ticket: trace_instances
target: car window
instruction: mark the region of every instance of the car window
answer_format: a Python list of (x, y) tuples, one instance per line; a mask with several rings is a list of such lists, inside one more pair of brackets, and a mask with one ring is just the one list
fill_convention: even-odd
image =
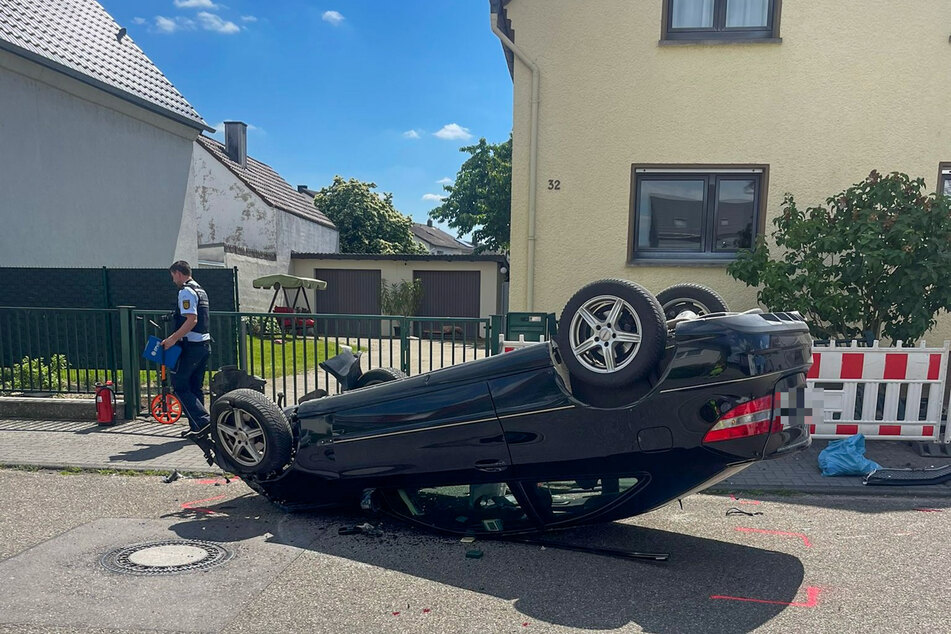
[(396, 489), (385, 492), (384, 496), (391, 511), (405, 517), (440, 529), (463, 533), (488, 533), (535, 528), (538, 523), (529, 517), (506, 483), (488, 483), (481, 484), (419, 488)]
[(526, 493), (532, 498), (532, 504), (547, 523), (557, 523), (574, 519), (601, 509), (616, 500), (637, 485), (640, 480), (636, 477), (593, 477), (574, 480), (551, 481), (525, 484)]

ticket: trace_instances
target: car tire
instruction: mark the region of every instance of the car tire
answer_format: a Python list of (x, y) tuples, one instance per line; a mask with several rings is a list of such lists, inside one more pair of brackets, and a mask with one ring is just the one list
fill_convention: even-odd
[(683, 311), (690, 310), (698, 315), (725, 312), (729, 310), (724, 299), (713, 290), (698, 284), (684, 283), (669, 287), (657, 295), (657, 299), (663, 310), (666, 319), (674, 319)]
[(406, 374), (398, 369), (390, 367), (382, 367), (372, 369), (361, 375), (356, 384), (355, 389), (358, 389), (391, 381), (407, 378)]
[(222, 469), (240, 475), (263, 475), (282, 469), (291, 459), (293, 434), (289, 423), (281, 410), (263, 394), (252, 389), (242, 388), (224, 394), (213, 405), (211, 411), (211, 433), (215, 446), (216, 459)]
[(646, 376), (662, 358), (666, 342), (667, 330), (660, 304), (646, 289), (630, 281), (613, 279), (607, 279), (588, 284), (573, 295), (562, 312), (556, 339), (564, 362), (573, 377), (587, 384), (602, 387), (619, 387), (628, 385)]

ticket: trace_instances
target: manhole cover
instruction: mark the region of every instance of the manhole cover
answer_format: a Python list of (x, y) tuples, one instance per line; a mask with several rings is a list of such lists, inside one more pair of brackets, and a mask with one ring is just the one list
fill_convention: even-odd
[(217, 544), (194, 540), (168, 540), (128, 546), (111, 551), (102, 557), (101, 564), (110, 571), (129, 574), (146, 575), (165, 575), (205, 569), (221, 564), (232, 558), (233, 553)]

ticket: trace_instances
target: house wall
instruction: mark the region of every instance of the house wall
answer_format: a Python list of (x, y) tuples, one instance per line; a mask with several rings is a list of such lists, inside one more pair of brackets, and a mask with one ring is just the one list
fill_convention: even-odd
[[(216, 158), (196, 143), (191, 170), (191, 198), (196, 208), (198, 244), (215, 246), (202, 248), (203, 255), (220, 259), (227, 268), (238, 266), (238, 285), (241, 310), (247, 312), (265, 312), (268, 308), (274, 291), (253, 288), (252, 281), (258, 277), (279, 273), (289, 273), (292, 252), (338, 252), (339, 235), (336, 230), (271, 207)], [(270, 254), (275, 258), (264, 258), (225, 251), (223, 244), (259, 253)]]
[(173, 260), (197, 258), (193, 211), (185, 202), (193, 142), (199, 132), (5, 51), (0, 51), (0, 223), (6, 229), (0, 233), (0, 266), (137, 267), (167, 267)]
[(288, 254), (296, 252), (301, 253), (339, 253), (339, 232), (335, 229), (310, 221), (286, 212), (281, 212), (279, 219), (281, 225), (280, 234), (283, 238), (283, 245), (279, 252)]
[(214, 244), (199, 246), (199, 266), (203, 268), (237, 268), (238, 294), (239, 308), (240, 312), (266, 312), (269, 306), (273, 291), (264, 289), (256, 289), (251, 285), (254, 279), (268, 275), (287, 272), (286, 264), (279, 264), (275, 258), (269, 257), (264, 254), (252, 255), (232, 252), (226, 250), (223, 244)]
[(273, 209), (239, 179), (224, 165), (196, 143), (191, 166), (192, 182), (191, 191), (196, 207), (198, 244), (222, 243), (263, 252), (277, 252), (279, 237), (276, 215), (280, 213)]
[(292, 274), (304, 277), (314, 277), (316, 268), (375, 270), (379, 269), (383, 280), (389, 283), (404, 281), (411, 281), (413, 270), (459, 271), (464, 270), (479, 270), (481, 283), (480, 306), (480, 317), (486, 317), (499, 312), (499, 291), (501, 284), (501, 278), (498, 272), (498, 263), (494, 261), (479, 262), (475, 261), (452, 262), (443, 260), (431, 261), (399, 260), (349, 260), (294, 258), (292, 262)]
[[(902, 171), (935, 185), (939, 161), (950, 161), (951, 46), (948, 42), (947, 3), (934, 0), (783, 2), (780, 43), (660, 45), (662, 2), (543, 0), (513, 0), (506, 6), (518, 46), (539, 65), (540, 81), (535, 281), (535, 310), (560, 312), (571, 293), (590, 280), (616, 276), (637, 281), (655, 293), (672, 284), (689, 280), (716, 288), (736, 310), (755, 307), (755, 291), (727, 276), (724, 266), (628, 265), (632, 164), (768, 164), (767, 232), (787, 192), (793, 192), (800, 207), (816, 204), (864, 178), (871, 170)], [(512, 310), (526, 310), (531, 73), (520, 61), (515, 62), (510, 302)], [(930, 339), (951, 338), (951, 324), (945, 319)], [(548, 191), (548, 179), (561, 180), (561, 190)]]

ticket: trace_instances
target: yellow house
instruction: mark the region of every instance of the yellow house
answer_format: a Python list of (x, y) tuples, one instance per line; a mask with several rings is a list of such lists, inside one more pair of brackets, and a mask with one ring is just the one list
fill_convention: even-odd
[[(871, 170), (904, 172), (938, 186), (951, 155), (951, 33), (946, 0), (919, 0), (818, 2), (761, 0), (491, 0), (491, 26), (501, 42), (514, 82), (511, 260), (511, 310), (560, 311), (571, 294), (584, 283), (607, 276), (634, 280), (655, 293), (677, 282), (696, 282), (715, 288), (735, 311), (756, 307), (756, 291), (729, 277), (724, 268), (757, 235), (770, 232), (786, 191), (792, 193), (801, 207), (815, 204), (863, 179)], [(929, 338), (951, 336), (951, 322), (943, 320)]]

